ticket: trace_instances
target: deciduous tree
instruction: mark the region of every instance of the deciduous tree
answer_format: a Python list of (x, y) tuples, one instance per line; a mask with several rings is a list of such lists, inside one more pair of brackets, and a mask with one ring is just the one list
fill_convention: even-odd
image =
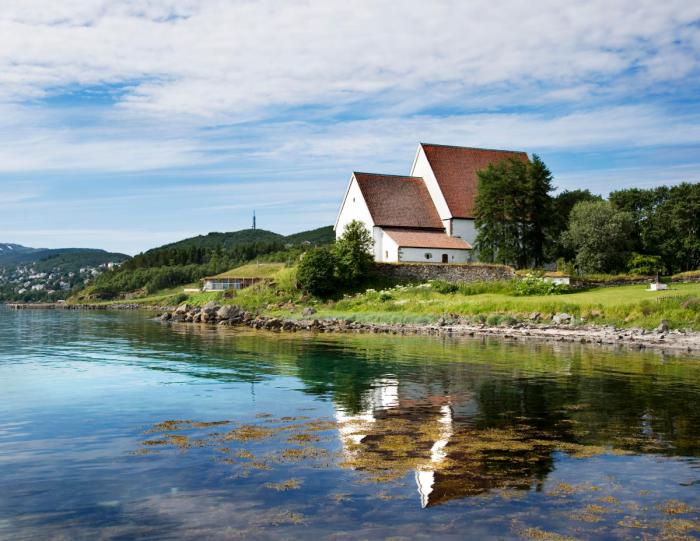
[(626, 211), (618, 210), (607, 201), (585, 201), (576, 204), (571, 212), (569, 227), (563, 236), (563, 240), (576, 254), (576, 262), (578, 269), (584, 272), (598, 273), (615, 272), (624, 270), (632, 248), (632, 234), (634, 226), (634, 222), (632, 214)]

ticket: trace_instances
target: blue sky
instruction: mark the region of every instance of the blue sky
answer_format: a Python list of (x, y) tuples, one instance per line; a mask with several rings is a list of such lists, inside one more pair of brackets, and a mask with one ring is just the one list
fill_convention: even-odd
[(618, 188), (700, 181), (700, 3), (691, 1), (614, 0), (577, 2), (463, 1), (346, 2), (320, 1), (120, 1), (98, 0), (0, 2), (0, 241), (36, 246), (90, 246), (132, 253), (192, 235), (248, 228), (255, 208), (260, 227), (287, 234), (332, 223), (352, 170), (407, 174), (419, 141), (522, 150), (540, 155), (553, 171), (558, 189), (587, 188), (601, 195)]

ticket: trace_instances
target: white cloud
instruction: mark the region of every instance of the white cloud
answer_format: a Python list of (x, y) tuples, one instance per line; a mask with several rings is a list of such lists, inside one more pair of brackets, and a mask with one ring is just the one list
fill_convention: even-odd
[[(138, 249), (206, 230), (245, 227), (252, 207), (269, 212), (269, 228), (289, 232), (330, 222), (352, 169), (407, 173), (418, 141), (527, 150), (544, 156), (566, 153), (570, 170), (554, 172), (561, 186), (595, 177), (595, 182), (625, 184), (641, 178), (640, 171), (609, 163), (588, 176), (577, 176), (589, 154), (624, 150), (641, 155), (644, 149), (700, 146), (700, 118), (692, 91), (700, 86), (700, 3), (688, 0), (503, 1), (413, 0), (398, 3), (387, 0), (330, 1), (148, 0), (0, 0), (0, 229), (36, 245), (71, 243)], [(686, 181), (698, 168), (681, 171), (666, 167), (672, 160), (644, 170), (644, 183)], [(92, 234), (81, 226), (89, 220), (124, 224), (123, 230)], [(191, 230), (171, 232), (167, 213), (190, 217)], [(27, 240), (21, 231), (34, 231)]]
[(594, 80), (605, 86), (607, 79), (634, 68), (639, 76), (655, 81), (675, 81), (698, 69), (699, 46), (689, 23), (700, 18), (700, 3), (688, 1), (631, 0), (578, 2), (541, 1), (534, 5), (517, 1), (493, 3), (488, 1), (396, 2), (360, 0), (352, 2), (262, 0), (257, 2), (105, 1), (59, 3), (40, 1), (5, 2), (0, 17), (0, 87), (7, 100), (39, 95), (65, 85), (136, 82), (121, 100), (124, 110), (143, 114), (195, 116), (207, 122), (248, 117), (257, 111), (293, 105), (346, 103), (365, 96), (452, 88), (450, 99), (458, 101), (492, 85), (518, 86), (534, 82), (565, 88)]

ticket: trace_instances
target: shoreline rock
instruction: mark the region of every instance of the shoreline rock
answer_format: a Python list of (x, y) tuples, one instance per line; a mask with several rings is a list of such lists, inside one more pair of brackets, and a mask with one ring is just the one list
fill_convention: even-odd
[(473, 323), (458, 318), (439, 318), (434, 324), (410, 324), (364, 323), (346, 319), (311, 319), (304, 313), (304, 319), (284, 319), (277, 317), (262, 316), (233, 305), (220, 305), (213, 301), (202, 307), (191, 307), (185, 304), (162, 313), (157, 319), (165, 323), (188, 323), (242, 327), (273, 332), (354, 333), (372, 334), (499, 337), (514, 340), (521, 339), (613, 345), (624, 345), (638, 350), (653, 349), (677, 353), (691, 353), (700, 355), (700, 332), (687, 332), (679, 330), (669, 330), (664, 321), (654, 332), (643, 329), (623, 329), (612, 326), (572, 325), (576, 318), (568, 314), (557, 314), (550, 323), (536, 323), (540, 318), (532, 318), (530, 322), (520, 322), (507, 326), (497, 326)]

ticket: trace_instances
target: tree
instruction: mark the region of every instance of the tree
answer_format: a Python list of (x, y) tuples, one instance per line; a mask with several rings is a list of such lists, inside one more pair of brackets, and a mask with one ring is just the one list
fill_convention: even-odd
[(550, 229), (552, 221), (552, 175), (542, 160), (535, 155), (531, 163), (516, 159), (505, 160), (497, 164), (493, 164), (478, 173), (478, 188), (475, 203), (475, 224), (478, 230), (476, 245), (480, 258), (485, 261), (510, 264), (520, 268), (544, 263), (550, 238)]
[(538, 155), (533, 155), (533, 159), (528, 168), (528, 181), (525, 213), (526, 223), (524, 238), (524, 247), (526, 251), (526, 257), (536, 266), (542, 266), (546, 261), (546, 253), (551, 240), (551, 229), (553, 222), (553, 208), (550, 194), (553, 190), (552, 179), (552, 174)]
[(576, 262), (579, 269), (585, 272), (616, 272), (624, 269), (629, 257), (632, 245), (632, 237), (634, 226), (634, 221), (631, 213), (614, 208), (608, 201), (584, 201), (576, 204), (571, 212), (569, 227), (563, 236), (563, 240), (576, 254)]
[(320, 297), (326, 297), (332, 294), (336, 288), (335, 280), (337, 259), (333, 251), (325, 247), (313, 248), (304, 254), (299, 265), (297, 273), (297, 280), (302, 290), (313, 295)]
[(358, 285), (367, 275), (373, 262), (372, 250), (374, 242), (371, 234), (362, 222), (353, 219), (346, 227), (342, 235), (335, 243), (334, 250), (337, 262), (337, 275), (339, 282), (346, 286), (351, 287)]
[(553, 240), (549, 259), (552, 260), (563, 258), (568, 261), (575, 259), (576, 254), (563, 243), (561, 241), (561, 236), (568, 228), (571, 211), (576, 204), (582, 201), (601, 201), (602, 197), (591, 193), (588, 189), (583, 190), (578, 189), (574, 190), (565, 190), (556, 195), (553, 199), (553, 207), (551, 232), (551, 236)]
[(700, 266), (700, 183), (684, 183), (671, 187), (663, 186), (647, 190), (639, 189), (619, 190), (610, 194), (610, 201), (616, 208), (631, 212), (635, 219), (634, 242), (634, 250), (646, 255), (657, 255), (662, 258), (664, 266), (671, 272), (694, 270)]

